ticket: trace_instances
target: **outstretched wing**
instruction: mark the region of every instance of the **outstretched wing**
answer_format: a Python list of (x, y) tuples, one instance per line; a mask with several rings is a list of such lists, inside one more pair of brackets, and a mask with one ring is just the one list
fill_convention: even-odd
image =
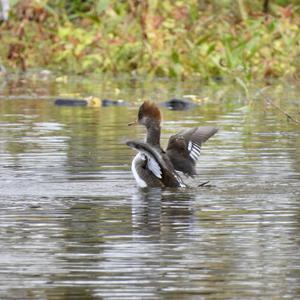
[(127, 144), (129, 147), (133, 148), (142, 154), (144, 158), (146, 165), (146, 169), (152, 173), (156, 178), (161, 180), (162, 186), (169, 187), (181, 187), (185, 186), (180, 177), (176, 172), (168, 158), (165, 153), (160, 153), (153, 147), (147, 143), (132, 141), (128, 141)]
[(126, 144), (130, 147), (135, 149), (139, 152), (142, 153), (143, 160), (145, 160), (147, 169), (149, 169), (157, 178), (161, 179), (162, 177), (162, 173), (163, 163), (159, 157), (159, 155), (155, 149), (151, 147), (147, 144), (140, 142), (132, 141), (128, 141)]
[(196, 175), (195, 169), (195, 165), (200, 155), (200, 151), (202, 143), (206, 141), (213, 135), (218, 131), (218, 129), (210, 126), (204, 127), (196, 127), (189, 129), (184, 130), (170, 137), (166, 152), (173, 165), (176, 170), (181, 171), (187, 175), (191, 176)]

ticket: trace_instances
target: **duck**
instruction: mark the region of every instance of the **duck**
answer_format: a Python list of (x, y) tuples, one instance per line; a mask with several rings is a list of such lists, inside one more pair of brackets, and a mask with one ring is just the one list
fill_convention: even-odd
[(137, 120), (128, 124), (129, 126), (138, 125), (143, 125), (146, 129), (146, 137), (144, 142), (136, 141), (128, 141), (127, 145), (138, 152), (132, 161), (131, 169), (138, 186), (142, 188), (151, 187), (169, 188), (187, 187), (179, 173), (180, 172), (188, 177), (194, 177), (196, 174), (196, 163), (200, 155), (201, 145), (205, 142), (219, 130), (215, 127), (210, 126), (196, 127), (185, 129), (170, 137), (166, 150), (163, 150), (160, 143), (162, 115), (158, 107), (154, 102), (144, 101), (142, 105), (139, 107)]

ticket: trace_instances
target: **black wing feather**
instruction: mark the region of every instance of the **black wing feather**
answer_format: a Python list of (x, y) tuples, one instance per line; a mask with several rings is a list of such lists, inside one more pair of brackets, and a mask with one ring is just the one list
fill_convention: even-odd
[(181, 171), (187, 175), (191, 176), (196, 175), (195, 167), (196, 161), (200, 155), (200, 151), (201, 145), (217, 132), (218, 130), (217, 128), (209, 126), (203, 127), (196, 127), (189, 129), (183, 130), (176, 134), (170, 137), (168, 145), (166, 152), (174, 167), (177, 171)]

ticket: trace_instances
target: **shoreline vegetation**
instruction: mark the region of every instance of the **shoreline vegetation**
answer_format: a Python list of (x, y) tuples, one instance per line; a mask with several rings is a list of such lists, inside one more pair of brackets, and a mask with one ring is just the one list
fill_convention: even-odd
[(123, 1), (109, 0), (64, 1), (60, 0), (46, 1), (21, 0), (11, 5), (8, 18), (0, 22), (0, 65), (11, 71), (19, 70), (24, 71), (33, 68), (47, 69), (76, 74), (105, 73), (115, 75), (124, 73), (132, 75), (168, 77), (184, 80), (192, 76), (198, 76), (206, 80), (227, 77), (240, 78), (241, 82), (264, 79), (289, 78), (298, 79), (300, 74), (300, 6), (297, 1), (273, 0), (268, 1), (264, 0), (223, 0), (219, 1), (193, 0), (182, 1), (174, 0), (159, 1), (153, 0), (142, 1), (136, 0)]

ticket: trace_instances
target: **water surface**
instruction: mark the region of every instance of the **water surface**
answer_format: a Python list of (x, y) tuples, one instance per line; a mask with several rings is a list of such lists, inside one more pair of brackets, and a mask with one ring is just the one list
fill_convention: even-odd
[[(96, 78), (49, 78), (38, 75), (20, 79), (7, 78), (1, 82), (0, 117), (0, 296), (4, 299), (300, 299), (300, 145), (299, 126), (288, 121), (282, 114), (260, 102), (252, 103), (250, 110), (243, 94), (236, 86), (222, 84), (213, 88), (196, 81), (181, 84), (162, 80), (153, 81), (150, 85), (139, 81), (108, 81)], [(127, 127), (127, 123), (135, 119), (139, 100), (152, 99), (158, 103), (172, 97), (180, 97), (185, 94), (195, 94), (204, 99), (199, 106), (190, 111), (178, 112), (162, 108), (164, 116), (162, 139), (165, 146), (170, 135), (184, 128), (205, 125), (217, 126), (221, 131), (204, 145), (197, 169), (199, 174), (186, 190), (138, 190), (130, 172), (130, 165), (134, 152), (125, 145), (127, 139), (144, 139), (144, 128)], [(62, 95), (77, 97), (96, 95), (102, 98), (125, 99), (130, 105), (123, 107), (92, 108), (56, 107), (53, 100)], [(276, 100), (299, 118), (300, 87), (282, 85)], [(209, 179), (211, 186), (199, 188), (198, 184)], [(255, 87), (250, 92), (255, 94), (260, 87)]]

